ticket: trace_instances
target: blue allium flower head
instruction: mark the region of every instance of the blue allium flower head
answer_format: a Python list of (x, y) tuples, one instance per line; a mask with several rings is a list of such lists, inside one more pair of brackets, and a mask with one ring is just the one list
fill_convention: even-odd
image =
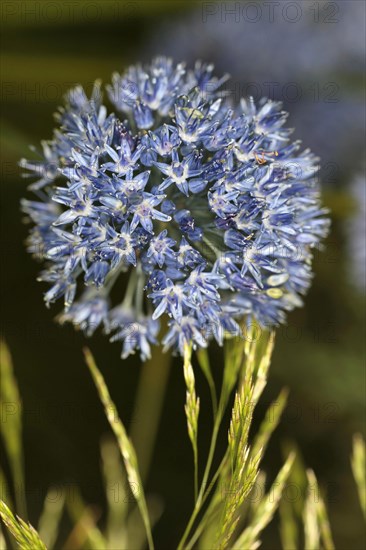
[[(63, 297), (64, 309), (59, 322), (69, 321), (90, 335), (99, 327), (123, 344), (122, 358), (139, 349), (142, 359), (150, 357), (150, 345), (157, 343), (161, 316), (167, 316), (168, 326), (161, 343), (182, 353), (186, 342), (204, 348), (212, 337), (221, 345), (225, 336), (242, 334), (243, 320), (254, 320), (267, 327), (284, 322), (286, 312), (302, 304), (301, 297), (310, 286), (312, 251), (327, 233), (329, 222), (320, 204), (317, 178), (318, 160), (308, 149), (300, 153), (300, 142), (289, 142), (291, 131), (284, 127), (287, 116), (279, 103), (263, 100), (256, 104), (249, 98), (234, 106), (219, 89), (227, 77), (215, 78), (212, 66), (197, 63), (192, 71), (165, 58), (156, 58), (149, 67), (133, 66), (123, 75), (114, 74), (108, 94), (118, 114), (108, 114), (97, 82), (89, 100), (80, 86), (68, 93), (65, 107), (58, 112), (59, 127), (50, 142), (44, 143), (40, 161), (20, 161), (35, 179), (30, 187), (37, 195), (38, 201), (23, 200), (22, 207), (32, 224), (28, 244), (30, 252), (46, 262), (39, 279), (51, 284), (44, 297), (47, 305)], [(114, 303), (119, 293), (121, 302)]]

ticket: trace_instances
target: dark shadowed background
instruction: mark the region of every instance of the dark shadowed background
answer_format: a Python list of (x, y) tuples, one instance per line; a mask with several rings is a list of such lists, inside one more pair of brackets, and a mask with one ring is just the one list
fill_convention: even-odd
[[(122, 71), (129, 64), (162, 53), (192, 63), (197, 58), (215, 62), (218, 71), (232, 73), (233, 79), (226, 85), (229, 93), (269, 97), (283, 101), (290, 114), (290, 126), (296, 127), (295, 135), (322, 157), (321, 175), (324, 201), (331, 210), (332, 230), (325, 251), (316, 253), (314, 283), (306, 301), (306, 307), (290, 315), (288, 326), (279, 330), (268, 385), (254, 425), (258, 424), (270, 400), (286, 385), (290, 390), (290, 400), (281, 424), (268, 450), (265, 465), (270, 478), (279, 467), (285, 442), (296, 442), (307, 465), (314, 469), (327, 496), (337, 549), (361, 549), (364, 544), (363, 524), (349, 462), (353, 433), (365, 429), (365, 365), (364, 361), (365, 297), (365, 113), (364, 109), (365, 5), (363, 1), (230, 2), (82, 1), (2, 1), (1, 173), (2, 214), (1, 219), (1, 281), (2, 333), (10, 348), (23, 401), (27, 491), (31, 522), (36, 522), (49, 484), (78, 484), (86, 501), (104, 510), (99, 443), (108, 426), (81, 353), (85, 340), (70, 327), (59, 328), (53, 320), (60, 307), (45, 308), (42, 298), (45, 287), (35, 281), (40, 267), (25, 251), (24, 242), (27, 233), (19, 207), (21, 197), (31, 197), (17, 167), (18, 158), (29, 155), (28, 145), (51, 137), (54, 124), (52, 116), (68, 88), (80, 82), (89, 92), (96, 77), (108, 82), (113, 71)], [(147, 491), (160, 496), (165, 509), (155, 531), (158, 548), (172, 548), (184, 526), (191, 508), (192, 461), (183, 408), (185, 397), (181, 361), (174, 360)], [(121, 361), (119, 347), (100, 334), (88, 342), (105, 377), (123, 420), (129, 424), (141, 365), (137, 357)], [(210, 435), (209, 394), (199, 372), (197, 382), (202, 404), (202, 457)], [(271, 549), (279, 546), (278, 525), (274, 522), (262, 548)], [(220, 351), (211, 348), (214, 374), (219, 381), (222, 364)], [(143, 419), (143, 406), (134, 421)]]

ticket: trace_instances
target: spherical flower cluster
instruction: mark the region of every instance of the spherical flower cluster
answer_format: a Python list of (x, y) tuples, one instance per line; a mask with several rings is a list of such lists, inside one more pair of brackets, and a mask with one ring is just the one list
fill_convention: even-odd
[(52, 285), (45, 295), (46, 305), (64, 297), (64, 311), (59, 318), (61, 322), (70, 321), (90, 335), (98, 327), (123, 343), (122, 358), (139, 349), (142, 359), (150, 357), (150, 345), (157, 343), (161, 316), (166, 315), (168, 328), (162, 338), (164, 346), (182, 352), (186, 342), (203, 348), (212, 337), (221, 345), (225, 335), (241, 335), (241, 321), (254, 319), (264, 326), (273, 326), (284, 321), (286, 312), (298, 306), (311, 281), (312, 250), (327, 233), (328, 221), (320, 204), (317, 180), (318, 160), (307, 150), (299, 152), (300, 144), (288, 141), (291, 131), (283, 127), (287, 117), (280, 104), (262, 99), (257, 106), (252, 99), (242, 99), (239, 105), (231, 105), (219, 88), (228, 77), (214, 78), (212, 66), (198, 63), (190, 70), (165, 58), (157, 58), (147, 67), (133, 66), (123, 75), (115, 74), (108, 90), (109, 98), (123, 118), (110, 114), (101, 102), (100, 84), (96, 84), (89, 100), (80, 86), (68, 93), (66, 105), (57, 115), (59, 127), (51, 141), (43, 143), (42, 159), (38, 162), (22, 160), (21, 165), (37, 178), (31, 185), (39, 200), (23, 200), (22, 208), (33, 223), (29, 239), (29, 251), (45, 260), (46, 266), (39, 279)]

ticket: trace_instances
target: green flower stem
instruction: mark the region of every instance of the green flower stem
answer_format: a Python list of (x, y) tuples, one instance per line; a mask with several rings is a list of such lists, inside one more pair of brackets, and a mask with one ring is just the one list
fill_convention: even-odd
[(158, 428), (171, 365), (171, 354), (162, 352), (161, 347), (154, 346), (151, 359), (143, 363), (135, 403), (130, 434), (135, 447), (139, 462), (140, 473), (143, 483), (147, 478), (152, 458), (153, 450)]
[(135, 271), (131, 271), (129, 277), (124, 299), (123, 298), (122, 306), (127, 308), (127, 309), (131, 307), (133, 302), (133, 299), (137, 283), (137, 276)]
[(142, 314), (143, 312), (144, 298), (144, 294), (145, 278), (141, 268), (137, 268), (137, 280), (135, 294), (135, 312), (136, 310), (138, 316)]
[(212, 376), (208, 354), (207, 349), (203, 348), (197, 350), (196, 354), (199, 365), (205, 376), (209, 385), (212, 403), (213, 414), (213, 418), (215, 418), (217, 413), (217, 398), (215, 384)]

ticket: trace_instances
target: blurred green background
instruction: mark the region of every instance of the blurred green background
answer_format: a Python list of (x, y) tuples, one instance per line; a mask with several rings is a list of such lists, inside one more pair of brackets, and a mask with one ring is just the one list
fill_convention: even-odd
[[(54, 124), (52, 116), (68, 88), (80, 82), (89, 92), (96, 77), (108, 82), (113, 71), (160, 52), (184, 59), (185, 39), (190, 45), (189, 60), (194, 53), (208, 61), (219, 59), (220, 69), (238, 75), (238, 60), (243, 59), (266, 72), (266, 65), (281, 83), (293, 81), (281, 72), (288, 62), (291, 71), (291, 56), (308, 45), (296, 41), (296, 29), (285, 48), (288, 58), (271, 59), (274, 52), (267, 37), (265, 16), (255, 22), (255, 31), (263, 34), (262, 48), (249, 61), (245, 42), (249, 13), (239, 15), (242, 33), (235, 55), (223, 56), (224, 43), (205, 41), (204, 13), (219, 27), (230, 3), (199, 2), (113, 1), (27, 1), (2, 2), (1, 177), (2, 212), (1, 221), (2, 258), (1, 275), (2, 333), (12, 353), (23, 402), (27, 492), (31, 521), (36, 522), (49, 484), (78, 484), (86, 501), (104, 510), (104, 496), (100, 472), (99, 442), (108, 427), (80, 351), (86, 340), (70, 327), (59, 328), (54, 321), (59, 305), (47, 310), (43, 305), (41, 284), (36, 282), (39, 267), (25, 251), (24, 242), (27, 233), (19, 207), (20, 198), (30, 195), (16, 165), (20, 157), (29, 155), (28, 145), (51, 137)], [(336, 126), (322, 139), (349, 147), (344, 153), (331, 146), (326, 160), (337, 166), (333, 177), (324, 183), (324, 201), (332, 212), (332, 230), (325, 252), (316, 252), (314, 284), (303, 309), (290, 315), (288, 327), (279, 329), (270, 379), (254, 425), (258, 424), (268, 404), (285, 384), (290, 390), (290, 400), (282, 422), (267, 453), (265, 466), (270, 476), (279, 468), (283, 441), (296, 441), (308, 466), (314, 469), (327, 495), (336, 548), (363, 549), (364, 531), (349, 463), (353, 433), (365, 429), (365, 375), (364, 352), (365, 306), (363, 285), (354, 281), (352, 262), (365, 257), (362, 224), (355, 223), (360, 205), (353, 194), (353, 178), (361, 174), (361, 202), (365, 187), (363, 146), (356, 132), (365, 126), (364, 111), (351, 110), (344, 128), (341, 112), (347, 101), (363, 101), (364, 78), (349, 50), (343, 50), (347, 41), (342, 23), (359, 2), (332, 2), (339, 9), (329, 37), (329, 48), (343, 64), (329, 66), (329, 78), (310, 73), (312, 51), (307, 54), (298, 68), (302, 84), (336, 82), (340, 89), (339, 102), (331, 105), (319, 98), (316, 107), (320, 113), (327, 112)], [(185, 392), (180, 360), (173, 361), (147, 492), (158, 494), (165, 509), (155, 531), (158, 548), (172, 549), (191, 511), (192, 455), (186, 431), (184, 411)], [(129, 424), (141, 366), (137, 357), (121, 362), (119, 346), (101, 335), (88, 342), (105, 377), (123, 420)], [(204, 452), (210, 434), (209, 393), (199, 372), (197, 383), (202, 405), (202, 423), (200, 443)], [(326, 44), (328, 31), (323, 2), (315, 2), (323, 19), (314, 23)], [(263, 542), (263, 548), (272, 549), (280, 546), (276, 521)], [(212, 348), (213, 373), (219, 382), (222, 365), (220, 350)], [(274, 18), (271, 31), (281, 35), (283, 23), (282, 1), (278, 18)], [(300, 114), (310, 99), (298, 99), (293, 109)], [(299, 1), (304, 19), (311, 3)], [(134, 422), (143, 422), (144, 408), (140, 408)], [(305, 146), (313, 147), (310, 128)], [(317, 54), (327, 56), (323, 48)], [(227, 442), (223, 433), (222, 448)], [(358, 129), (352, 132), (352, 121)], [(360, 17), (356, 9), (352, 17)]]

